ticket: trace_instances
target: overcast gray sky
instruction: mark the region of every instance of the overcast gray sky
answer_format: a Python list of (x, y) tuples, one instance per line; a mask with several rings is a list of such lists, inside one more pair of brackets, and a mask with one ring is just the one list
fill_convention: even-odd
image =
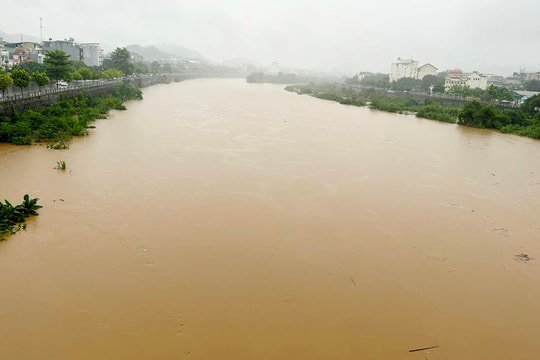
[(107, 43), (116, 46), (124, 46), (135, 43), (143, 45), (171, 42), (196, 50), (214, 61), (238, 57), (250, 58), (265, 64), (277, 61), (282, 65), (314, 69), (340, 69), (347, 72), (368, 71), (389, 72), (390, 63), (398, 57), (407, 58), (412, 57), (422, 64), (429, 62), (441, 70), (459, 68), (468, 71), (476, 70), (506, 75), (522, 67), (536, 71), (540, 70), (540, 0), (452, 0), (443, 2), (434, 0), (261, 0), (257, 1), (239, 0), (218, 1), (204, 0), (129, 0), (25, 0), (6, 3), (1, 17), (0, 30), (9, 33), (24, 33), (40, 37), (39, 17), (43, 17), (43, 38), (63, 39), (72, 36), (78, 41)]

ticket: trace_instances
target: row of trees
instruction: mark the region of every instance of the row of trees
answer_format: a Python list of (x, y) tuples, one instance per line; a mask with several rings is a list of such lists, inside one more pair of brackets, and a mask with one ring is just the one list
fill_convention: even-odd
[(135, 68), (134, 64), (131, 63), (131, 56), (128, 50), (124, 48), (117, 48), (103, 66), (90, 68), (80, 61), (72, 61), (66, 53), (60, 50), (47, 51), (43, 64), (39, 64), (34, 62), (28, 62), (17, 65), (12, 69), (10, 73), (0, 72), (0, 88), (3, 96), (8, 87), (14, 85), (20, 88), (22, 93), (23, 89), (29, 86), (31, 81), (35, 82), (40, 88), (51, 83), (52, 80), (58, 85), (58, 81), (70, 82), (74, 80), (110, 79), (132, 74)]

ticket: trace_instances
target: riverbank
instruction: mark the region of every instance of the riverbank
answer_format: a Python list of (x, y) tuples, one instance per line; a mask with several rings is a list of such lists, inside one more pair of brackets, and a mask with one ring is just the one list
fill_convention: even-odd
[(135, 99), (142, 99), (142, 92), (128, 82), (123, 82), (108, 93), (95, 94), (91, 93), (83, 93), (71, 98), (63, 97), (53, 104), (35, 109), (28, 109), (20, 113), (16, 111), (13, 115), (0, 117), (0, 141), (17, 145), (29, 145), (35, 142), (49, 142), (51, 148), (65, 148), (73, 136), (83, 136), (87, 134), (87, 130), (95, 119), (105, 118), (110, 109), (124, 110), (123, 102)]
[(508, 133), (540, 139), (540, 96), (536, 95), (530, 98), (519, 108), (498, 109), (493, 104), (482, 104), (476, 101), (467, 102), (463, 105), (446, 104), (435, 98), (427, 98), (423, 101), (398, 96), (393, 93), (383, 93), (370, 88), (360, 89), (341, 84), (327, 84), (288, 85), (285, 90), (301, 94), (305, 94), (322, 99), (335, 101), (345, 105), (364, 106), (387, 112), (407, 114), (413, 114), (417, 117), (457, 124), (471, 127), (493, 129), (504, 133)]

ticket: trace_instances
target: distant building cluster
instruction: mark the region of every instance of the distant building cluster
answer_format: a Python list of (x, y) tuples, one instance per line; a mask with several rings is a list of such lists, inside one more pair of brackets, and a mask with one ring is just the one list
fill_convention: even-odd
[(54, 40), (50, 39), (41, 43), (25, 41), (15, 42), (4, 42), (0, 37), (0, 59), (3, 67), (11, 67), (15, 65), (31, 61), (42, 64), (48, 50), (61, 50), (68, 54), (71, 60), (84, 62), (88, 66), (101, 66), (103, 63), (103, 51), (100, 47), (99, 43), (77, 43), (74, 39), (64, 40)]
[(396, 81), (402, 78), (422, 79), (428, 75), (436, 75), (438, 69), (434, 66), (428, 63), (419, 67), (419, 62), (412, 59), (404, 59), (398, 58), (397, 61), (391, 64), (391, 70), (389, 76), (390, 82)]
[[(485, 90), (491, 85), (509, 87), (509, 88), (522, 86), (527, 81), (536, 80), (540, 80), (540, 72), (528, 72), (522, 71), (515, 73), (510, 77), (506, 77), (489, 74), (483, 74), (477, 71), (467, 73), (457, 69), (455, 70), (448, 70), (443, 73), (445, 77), (444, 86), (446, 92), (455, 87), (468, 87), (472, 89), (476, 88)], [(398, 58), (396, 62), (391, 63), (389, 78), (389, 82), (394, 82), (404, 78), (418, 79), (420, 80), (429, 75), (438, 76), (437, 68), (429, 63), (418, 67), (419, 62), (415, 60)]]

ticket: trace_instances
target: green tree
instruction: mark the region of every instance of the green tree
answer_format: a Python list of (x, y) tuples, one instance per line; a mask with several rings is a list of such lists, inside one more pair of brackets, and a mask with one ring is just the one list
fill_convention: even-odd
[(151, 69), (152, 73), (160, 73), (162, 68), (160, 63), (157, 61), (153, 61), (150, 66), (151, 66)]
[(133, 64), (131, 64), (131, 56), (129, 51), (125, 48), (116, 48), (114, 52), (111, 55), (111, 60), (113, 65), (115, 69), (121, 70), (124, 74), (129, 75), (133, 73)]
[(484, 105), (476, 101), (473, 101), (465, 104), (458, 118), (458, 123), (462, 125), (481, 128), (487, 128), (500, 129), (505, 126), (511, 124), (513, 119), (508, 113), (497, 110), (493, 105)]
[(524, 86), (525, 90), (530, 91), (540, 91), (540, 80), (531, 80), (526, 82), (525, 81)]
[(31, 75), (35, 72), (44, 72), (45, 68), (44, 64), (42, 64), (32, 61), (26, 61), (28, 62), (23, 62), (15, 66), (17, 68), (21, 68), (25, 70)]
[(71, 71), (71, 62), (68, 55), (64, 52), (60, 50), (53, 50), (47, 52), (44, 61), (46, 69), (46, 72), (50, 79), (55, 80), (58, 88), (58, 80), (67, 80)]
[(32, 77), (32, 80), (39, 86), (39, 90), (41, 91), (41, 87), (46, 85), (50, 83), (50, 79), (49, 78), (45, 72), (41, 72), (37, 71), (39, 72), (34, 72), (31, 77)]
[(149, 65), (143, 62), (137, 62), (133, 65), (133, 69), (134, 73), (145, 74), (149, 72)]
[(490, 100), (505, 100), (510, 101), (514, 100), (514, 97), (513, 92), (503, 87), (499, 87), (494, 85), (490, 85), (490, 86), (487, 90), (487, 98)]
[(5, 91), (8, 87), (13, 85), (13, 80), (9, 74), (2, 72), (0, 72), (0, 90), (2, 90), (2, 95), (5, 96)]
[(368, 86), (376, 88), (385, 88), (385, 89), (389, 87), (389, 75), (387, 74), (382, 74), (378, 73), (376, 74), (372, 74), (365, 77), (361, 80), (360, 79), (360, 84), (366, 86)]
[(101, 73), (101, 77), (104, 79), (112, 79), (121, 77), (124, 75), (120, 70), (116, 69), (110, 69), (106, 70)]
[(94, 78), (93, 77), (93, 75), (92, 70), (91, 70), (87, 67), (82, 67), (78, 69), (78, 73), (82, 76), (82, 78), (86, 80)]
[(262, 72), (254, 72), (250, 74), (246, 79), (248, 83), (263, 83), (265, 80), (265, 74)]
[(83, 80), (83, 76), (81, 75), (79, 71), (76, 71), (71, 74), (72, 81), (73, 80)]
[(457, 96), (462, 97), (466, 97), (473, 96), (474, 93), (470, 86), (466, 85), (464, 86), (454, 86), (447, 91), (448, 94)]
[(444, 83), (442, 84), (438, 84), (434, 85), (433, 89), (433, 93), (443, 94), (445, 91)]
[(401, 91), (413, 91), (421, 88), (422, 81), (420, 80), (415, 79), (411, 78), (402, 78), (398, 80), (391, 83), (390, 84), (390, 88), (394, 90)]
[(523, 112), (531, 116), (534, 116), (540, 114), (540, 93), (529, 98), (522, 104), (520, 108), (521, 108)]
[(15, 86), (19, 87), (21, 90), (21, 95), (23, 92), (23, 88), (27, 87), (29, 85), (30, 81), (30, 77), (29, 73), (25, 70), (21, 68), (14, 68), (11, 73), (11, 76), (13, 80)]

